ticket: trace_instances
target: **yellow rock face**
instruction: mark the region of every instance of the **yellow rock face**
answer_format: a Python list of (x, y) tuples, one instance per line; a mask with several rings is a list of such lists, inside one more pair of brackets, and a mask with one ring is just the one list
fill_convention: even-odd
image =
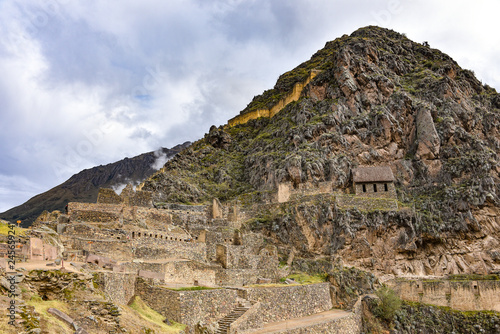
[(302, 83), (296, 83), (291, 93), (286, 96), (282, 99), (274, 106), (270, 109), (261, 109), (257, 110), (241, 115), (236, 116), (228, 121), (228, 125), (231, 127), (236, 126), (234, 125), (244, 124), (250, 120), (255, 119), (262, 117), (272, 117), (282, 110), (286, 105), (299, 99), (304, 87), (321, 71), (313, 70), (306, 81)]

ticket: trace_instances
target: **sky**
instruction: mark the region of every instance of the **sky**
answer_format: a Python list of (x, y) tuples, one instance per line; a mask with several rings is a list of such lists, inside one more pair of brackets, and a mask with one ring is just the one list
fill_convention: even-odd
[(222, 125), (241, 111), (255, 96), (273, 87), (279, 75), (306, 61), (327, 42), (365, 26), (375, 25), (396, 30), (416, 42), (425, 41), (449, 55), (464, 68), (471, 69), (481, 81), (500, 91), (500, 50), (498, 14), (500, 2), (496, 0), (461, 1), (391, 0), (150, 0), (107, 1), (103, 0), (0, 0), (0, 212), (21, 204), (30, 198), (59, 184), (81, 170), (201, 138), (212, 125)]

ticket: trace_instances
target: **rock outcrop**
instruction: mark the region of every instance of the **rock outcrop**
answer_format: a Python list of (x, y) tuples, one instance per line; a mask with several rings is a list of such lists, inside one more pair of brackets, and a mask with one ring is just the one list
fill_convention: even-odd
[(278, 244), (293, 245), (302, 256), (342, 255), (346, 262), (385, 273), (423, 275), (468, 272), (488, 272), (500, 270), (499, 242), (500, 140), (498, 130), (500, 126), (499, 94), (492, 88), (479, 82), (469, 70), (464, 70), (449, 56), (428, 46), (413, 42), (400, 33), (376, 27), (366, 27), (328, 43), (309, 60), (279, 78), (274, 88), (253, 99), (242, 115), (263, 107), (270, 108), (314, 71), (316, 76), (303, 88), (300, 99), (285, 105), (274, 117), (262, 117), (234, 126), (211, 128), (210, 133), (166, 164), (162, 172), (145, 181), (142, 189), (153, 191), (154, 201), (209, 202), (214, 197), (224, 201), (248, 202), (250, 192), (253, 202), (270, 202), (269, 193), (286, 183), (297, 189), (304, 187), (313, 188), (324, 181), (330, 183), (332, 192), (348, 193), (352, 185), (351, 170), (358, 166), (391, 166), (394, 176), (400, 210), (393, 212), (365, 212), (338, 209), (332, 201), (304, 203), (300, 205), (283, 204), (277, 213), (267, 214), (261, 209), (258, 223), (247, 227), (264, 232)]

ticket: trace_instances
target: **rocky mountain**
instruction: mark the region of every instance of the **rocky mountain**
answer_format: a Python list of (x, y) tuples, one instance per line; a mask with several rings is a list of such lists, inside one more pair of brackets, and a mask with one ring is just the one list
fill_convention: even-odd
[[(138, 184), (154, 173), (166, 160), (171, 158), (183, 149), (192, 143), (187, 142), (169, 149), (165, 148), (152, 152), (142, 154), (132, 158), (126, 158), (120, 161), (83, 170), (79, 173), (74, 175), (63, 183), (47, 191), (32, 198), (26, 202), (20, 205), (0, 214), (0, 217), (9, 221), (14, 221), (21, 220), (23, 226), (27, 227), (45, 210), (51, 211), (56, 210), (64, 211), (65, 205), (69, 202), (90, 202), (92, 203), (96, 201), (99, 188), (115, 188), (120, 191), (127, 183)], [(159, 166), (154, 165), (159, 163)]]
[[(261, 205), (256, 215), (242, 228), (262, 232), (285, 250), (292, 247), (304, 258), (337, 257), (360, 268), (385, 273), (425, 275), (475, 272), (486, 273), (500, 270), (500, 164), (500, 93), (477, 79), (472, 71), (461, 68), (451, 57), (428, 45), (411, 41), (403, 34), (377, 27), (366, 27), (328, 43), (309, 60), (279, 77), (275, 87), (258, 96), (226, 126), (211, 127), (208, 134), (175, 157), (141, 185), (142, 189), (153, 191), (156, 202), (203, 203), (217, 196), (222, 202), (234, 201), (244, 205)], [(399, 210), (339, 209), (331, 196), (314, 197), (272, 206), (270, 198), (282, 184), (290, 184), (293, 189), (313, 189), (325, 182), (331, 186), (331, 193), (347, 194), (352, 192), (352, 169), (359, 166), (389, 166), (394, 174)]]

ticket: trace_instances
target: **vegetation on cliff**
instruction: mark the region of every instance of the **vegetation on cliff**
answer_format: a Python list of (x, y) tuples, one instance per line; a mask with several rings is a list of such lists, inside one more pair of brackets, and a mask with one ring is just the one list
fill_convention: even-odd
[(403, 334), (416, 333), (429, 333), (438, 334), (461, 333), (473, 333), (494, 334), (500, 332), (500, 313), (489, 311), (461, 311), (450, 309), (450, 308), (403, 301), (398, 301), (397, 296), (391, 294), (389, 289), (387, 292), (379, 293), (379, 298), (366, 298), (365, 301), (363, 316), (363, 325), (365, 333), (385, 333), (389, 330), (393, 333)]

